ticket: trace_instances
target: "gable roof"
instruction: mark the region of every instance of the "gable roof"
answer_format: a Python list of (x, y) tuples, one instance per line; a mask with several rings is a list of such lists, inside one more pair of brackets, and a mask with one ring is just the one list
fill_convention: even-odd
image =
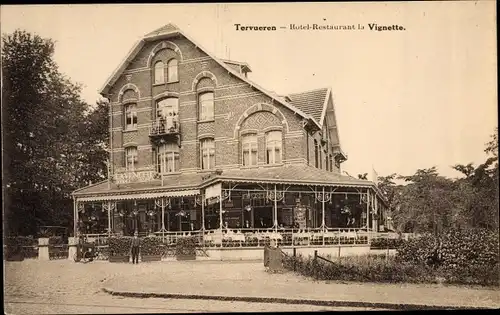
[(252, 82), (233, 69), (223, 61), (216, 57), (201, 46), (189, 36), (179, 29), (176, 25), (170, 23), (154, 31), (147, 34), (132, 47), (125, 59), (121, 62), (119, 66), (113, 73), (100, 90), (100, 94), (104, 96), (109, 92), (109, 88), (114, 84), (125, 70), (129, 63), (135, 58), (146, 42), (167, 38), (180, 35), (191, 41), (194, 45), (205, 53), (231, 74), (235, 76), (252, 87), (258, 90), (287, 108), (306, 119), (311, 121), (320, 127), (316, 121), (310, 115), (295, 107), (288, 102), (272, 94), (254, 82)]
[(300, 109), (306, 113), (312, 116), (316, 121), (321, 128), (323, 124), (323, 113), (326, 109), (325, 106), (327, 103), (329, 88), (322, 88), (298, 93), (289, 94), (288, 96), (291, 100), (292, 105)]

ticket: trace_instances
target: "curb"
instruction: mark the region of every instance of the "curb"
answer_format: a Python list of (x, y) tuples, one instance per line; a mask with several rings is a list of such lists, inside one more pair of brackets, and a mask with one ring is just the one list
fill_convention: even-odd
[(489, 309), (489, 308), (457, 306), (423, 305), (424, 304), (402, 304), (384, 303), (372, 302), (350, 301), (321, 300), (301, 299), (278, 298), (260, 297), (232, 296), (222, 296), (204, 295), (186, 294), (154, 293), (118, 291), (106, 288), (102, 288), (103, 292), (116, 296), (139, 298), (154, 298), (177, 299), (196, 299), (207, 300), (232, 301), (262, 303), (296, 304), (320, 306), (337, 307), (374, 308), (392, 310), (472, 310)]

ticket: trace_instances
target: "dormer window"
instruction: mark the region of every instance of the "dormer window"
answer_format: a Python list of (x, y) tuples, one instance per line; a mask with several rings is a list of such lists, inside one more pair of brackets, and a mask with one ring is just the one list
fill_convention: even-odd
[(154, 84), (161, 84), (165, 82), (164, 73), (164, 63), (161, 61), (159, 61), (155, 63), (154, 68)]
[(167, 82), (177, 82), (178, 80), (178, 61), (175, 59), (170, 59), (167, 63)]

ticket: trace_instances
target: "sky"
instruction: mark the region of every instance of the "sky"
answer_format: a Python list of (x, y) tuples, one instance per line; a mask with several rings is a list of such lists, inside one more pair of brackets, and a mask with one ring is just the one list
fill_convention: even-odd
[[(10, 33), (19, 28), (56, 41), (55, 59), (61, 71), (74, 81), (83, 84), (82, 96), (88, 103), (95, 103), (100, 89), (136, 42), (144, 35), (168, 23), (173, 23), (217, 57), (247, 62), (253, 71), (248, 77), (261, 86), (282, 95), (324, 87), (332, 87), (341, 145), (348, 157), (342, 168), (350, 174), (371, 173), (373, 167), (380, 176), (392, 174), (412, 175), (417, 169), (435, 166), (442, 175), (454, 178), (461, 175), (450, 167), (458, 163), (482, 163), (486, 158), (484, 147), (497, 124), (497, 77), (495, 0), (452, 2), (379, 2), (339, 3), (181, 4), (157, 5), (132, 4), (1, 6), (1, 34)], [(289, 30), (289, 24), (362, 25), (363, 30)], [(238, 31), (234, 24), (249, 26), (277, 26), (277, 31)], [(399, 25), (405, 28), (401, 31), (372, 31), (368, 26), (373, 23), (380, 25)]]

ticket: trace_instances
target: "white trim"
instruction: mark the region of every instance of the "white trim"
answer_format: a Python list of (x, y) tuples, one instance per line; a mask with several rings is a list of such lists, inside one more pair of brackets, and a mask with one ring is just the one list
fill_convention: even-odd
[(323, 128), (325, 116), (326, 116), (326, 111), (329, 99), (330, 99), (331, 93), (331, 87), (329, 87), (327, 91), (327, 92), (323, 106), (321, 117), (319, 122), (320, 128), (321, 129)]
[(177, 197), (199, 195), (201, 190), (196, 189), (195, 190), (173, 191), (168, 192), (150, 193), (132, 194), (116, 195), (102, 196), (88, 197), (84, 197), (76, 198), (77, 202), (96, 201), (119, 200), (123, 200), (146, 199), (153, 199), (163, 197)]
[[(170, 41), (166, 40), (159, 43), (153, 47), (148, 55), (147, 65), (147, 68), (151, 68), (151, 62), (155, 55), (160, 51), (164, 49), (169, 49), (173, 51), (180, 56), (182, 62), (183, 58), (182, 52), (178, 46), (174, 43)], [(173, 50), (171, 47), (168, 47), (168, 43), (169, 44), (175, 47), (174, 48)], [(157, 50), (158, 46), (162, 46), (161, 48)]]

